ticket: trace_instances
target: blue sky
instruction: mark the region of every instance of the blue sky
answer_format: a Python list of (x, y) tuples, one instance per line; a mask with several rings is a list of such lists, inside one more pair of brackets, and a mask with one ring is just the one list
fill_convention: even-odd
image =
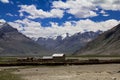
[(96, 31), (100, 30), (105, 31), (120, 23), (120, 0), (0, 0), (0, 21), (4, 21), (7, 22), (24, 34), (29, 37), (36, 37), (34, 38), (43, 37), (47, 37), (45, 38), (51, 37), (51, 38), (61, 35), (64, 37), (66, 36), (66, 33), (68, 33), (71, 35), (72, 35), (78, 32), (92, 31)]

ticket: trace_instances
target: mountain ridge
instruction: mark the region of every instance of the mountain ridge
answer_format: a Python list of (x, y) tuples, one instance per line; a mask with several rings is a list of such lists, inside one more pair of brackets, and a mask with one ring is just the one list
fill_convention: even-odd
[(72, 53), (81, 47), (87, 44), (87, 42), (91, 41), (93, 39), (98, 36), (101, 32), (102, 31), (95, 32), (89, 31), (91, 32), (80, 33), (80, 32), (73, 35), (74, 36), (69, 36), (68, 32), (67, 34), (66, 32), (66, 36), (63, 40), (62, 36), (57, 36), (57, 38), (56, 39), (48, 38), (41, 38), (43, 37), (38, 38), (37, 42), (42, 46), (44, 46), (48, 49), (53, 51), (56, 52), (60, 53), (60, 52), (69, 54), (70, 53), (71, 54)]
[(18, 30), (14, 28), (7, 23), (2, 24), (4, 25), (0, 25), (0, 56), (22, 56), (29, 55), (27, 56), (32, 55), (42, 55), (47, 53), (47, 50), (43, 47), (39, 45), (34, 41), (22, 34), (23, 33), (18, 32)]
[(111, 29), (98, 36), (97, 38), (90, 42), (84, 47), (81, 49), (80, 49), (73, 54), (81, 55), (79, 54), (86, 55), (91, 55), (95, 54), (100, 55), (120, 55), (119, 51), (120, 53), (120, 24), (117, 25)]

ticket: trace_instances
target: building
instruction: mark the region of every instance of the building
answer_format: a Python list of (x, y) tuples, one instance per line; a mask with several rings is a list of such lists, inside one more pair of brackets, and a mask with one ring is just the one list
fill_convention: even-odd
[(51, 56), (43, 56), (41, 60), (43, 62), (52, 62), (53, 61), (53, 57)]
[(52, 56), (54, 61), (65, 61), (65, 54), (61, 53), (57, 54), (53, 54)]
[(42, 59), (53, 59), (53, 57), (51, 56), (43, 56)]
[(53, 54), (52, 56), (43, 56), (41, 60), (41, 61), (46, 62), (60, 62), (65, 61), (65, 54), (61, 53), (55, 53), (57, 54)]

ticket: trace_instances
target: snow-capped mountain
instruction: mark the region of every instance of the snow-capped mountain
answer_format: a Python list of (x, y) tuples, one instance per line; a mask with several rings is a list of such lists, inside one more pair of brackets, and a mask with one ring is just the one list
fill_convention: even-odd
[(81, 33), (77, 33), (71, 36), (70, 37), (68, 33), (67, 32), (65, 36), (65, 33), (63, 38), (63, 35), (57, 36), (55, 40), (55, 38), (44, 38), (42, 37), (38, 38), (37, 43), (41, 45), (41, 46), (45, 46), (46, 48), (55, 52), (61, 52), (68, 53), (72, 53), (77, 50), (81, 48), (82, 47), (95, 38), (100, 34), (103, 32), (101, 31), (94, 32), (90, 31), (90, 32)]

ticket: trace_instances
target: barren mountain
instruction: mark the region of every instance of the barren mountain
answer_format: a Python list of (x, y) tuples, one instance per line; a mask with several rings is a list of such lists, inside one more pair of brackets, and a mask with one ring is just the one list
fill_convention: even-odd
[(94, 32), (90, 31), (91, 32), (77, 33), (73, 35), (71, 36), (70, 37), (68, 33), (66, 33), (66, 37), (63, 39), (61, 35), (59, 37), (58, 35), (56, 39), (48, 38), (48, 39), (40, 37), (37, 41), (39, 45), (40, 44), (42, 46), (46, 47), (48, 49), (54, 51), (52, 52), (56, 52), (61, 53), (59, 52), (70, 54), (74, 52), (84, 46), (89, 42), (98, 36), (101, 32), (101, 31)]
[(120, 24), (118, 24), (118, 25), (111, 29), (105, 32), (92, 41), (87, 44), (86, 46), (79, 50), (74, 53), (74, 54), (78, 54), (78, 55), (82, 54), (87, 55), (85, 54), (90, 54), (105, 55), (120, 55)]
[(41, 55), (47, 53), (46, 50), (46, 49), (39, 45), (35, 42), (33, 41), (29, 38), (19, 32), (17, 32), (19, 31), (8, 24), (6, 23), (2, 24), (4, 23), (0, 23), (1, 24), (0, 27), (0, 56), (18, 56), (22, 55), (20, 56), (31, 55)]

